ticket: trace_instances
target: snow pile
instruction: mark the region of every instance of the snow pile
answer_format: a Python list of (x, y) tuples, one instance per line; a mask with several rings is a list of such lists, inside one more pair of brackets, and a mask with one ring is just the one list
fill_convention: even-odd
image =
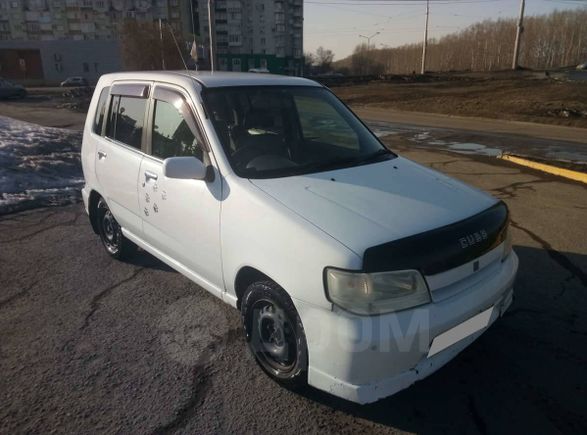
[(84, 181), (81, 167), (80, 156), (82, 133), (64, 129), (44, 127), (0, 116), (0, 214), (41, 206), (58, 205), (79, 201), (80, 189)]

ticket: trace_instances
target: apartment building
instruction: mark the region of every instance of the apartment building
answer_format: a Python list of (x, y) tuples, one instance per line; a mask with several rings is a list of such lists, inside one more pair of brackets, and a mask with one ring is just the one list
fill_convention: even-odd
[[(215, 0), (215, 23), (218, 66), (220, 70), (237, 71), (247, 71), (253, 68), (266, 68), (273, 73), (293, 75), (301, 75), (303, 63), (303, 0)], [(208, 0), (194, 0), (195, 15), (197, 15), (200, 42), (209, 47)]]
[[(0, 0), (0, 76), (26, 83), (57, 83), (69, 76), (81, 76), (94, 83), (102, 74), (123, 69), (120, 53), (119, 32), (125, 20), (136, 20), (140, 22), (154, 22), (161, 19), (183, 35), (186, 41), (190, 41), (195, 32), (201, 53), (200, 67), (206, 67), (209, 47), (208, 0)], [(214, 0), (218, 66), (221, 70), (244, 71), (254, 68), (266, 68), (274, 73), (296, 75), (302, 74), (303, 56), (303, 0)]]
[(191, 39), (192, 23), (189, 0), (0, 0), (0, 76), (31, 83), (36, 82), (56, 83), (68, 76), (82, 76), (94, 83), (101, 74), (122, 69), (118, 34), (124, 20), (131, 19), (143, 22), (152, 22), (161, 19)]

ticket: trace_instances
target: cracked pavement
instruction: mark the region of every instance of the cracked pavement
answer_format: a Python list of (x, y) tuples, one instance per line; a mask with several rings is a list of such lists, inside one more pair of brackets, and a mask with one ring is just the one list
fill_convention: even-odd
[(242, 335), (239, 313), (143, 251), (130, 262), (122, 263), (109, 258), (92, 230), (80, 205), (34, 210), (0, 217), (0, 433), (53, 432), (97, 433), (304, 432), (453, 433), (586, 433), (587, 423), (587, 187), (494, 159), (409, 148), (398, 139), (390, 138), (390, 146), (408, 157), (491, 192), (508, 203), (511, 211), (514, 246), (521, 260), (515, 300), (507, 314), (453, 361), (433, 375), (397, 395), (368, 406), (355, 405), (311, 389), (292, 393), (269, 380), (248, 355)]

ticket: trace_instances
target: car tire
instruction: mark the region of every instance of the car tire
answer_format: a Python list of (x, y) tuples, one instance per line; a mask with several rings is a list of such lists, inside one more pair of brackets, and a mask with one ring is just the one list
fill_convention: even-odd
[(307, 376), (308, 354), (305, 333), (302, 323), (293, 303), (288, 295), (282, 288), (272, 281), (262, 281), (251, 284), (247, 289), (244, 295), (241, 306), (241, 312), (247, 344), (252, 355), (263, 370), (273, 379), (283, 385), (290, 388), (300, 388), (307, 385)]
[(101, 197), (96, 205), (96, 220), (101, 240), (105, 248), (109, 255), (116, 259), (121, 260), (127, 259), (133, 256), (137, 250), (137, 246), (123, 235), (120, 226), (112, 214), (107, 204)]

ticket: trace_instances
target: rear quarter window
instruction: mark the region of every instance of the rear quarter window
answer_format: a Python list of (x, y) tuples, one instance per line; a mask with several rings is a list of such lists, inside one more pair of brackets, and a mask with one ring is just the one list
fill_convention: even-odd
[(93, 132), (96, 134), (101, 135), (102, 133), (105, 116), (106, 110), (106, 105), (109, 93), (110, 87), (105, 87), (101, 91), (95, 114), (93, 128)]

